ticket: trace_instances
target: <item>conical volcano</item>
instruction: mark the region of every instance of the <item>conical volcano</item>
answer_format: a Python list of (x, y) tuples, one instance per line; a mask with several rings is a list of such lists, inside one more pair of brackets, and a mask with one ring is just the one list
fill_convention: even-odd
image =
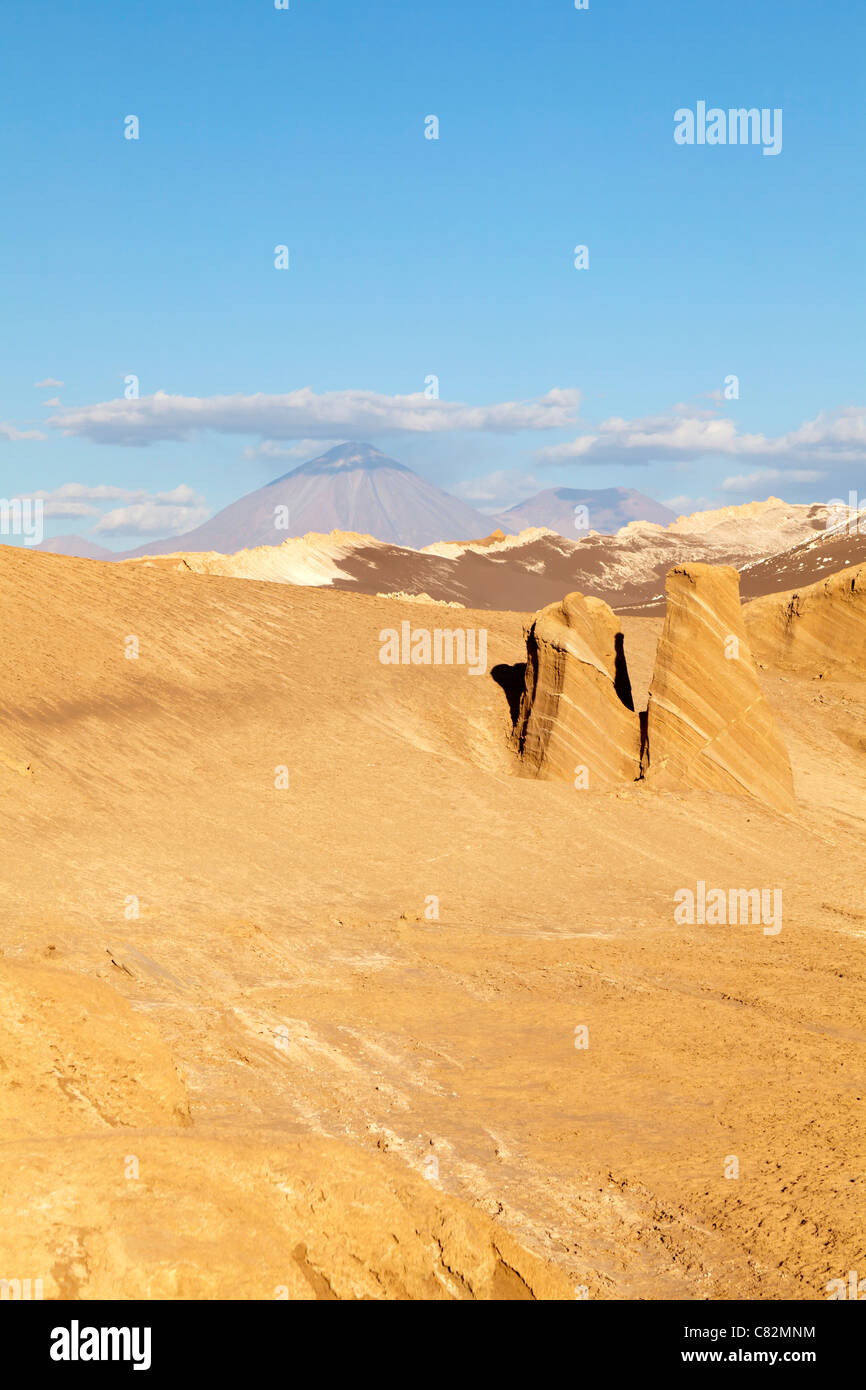
[(356, 532), (404, 546), (419, 547), (441, 540), (469, 540), (485, 535), (490, 529), (490, 519), (367, 443), (349, 442), (335, 447), (233, 503), (190, 532), (146, 544), (128, 553), (132, 555), (163, 554), (178, 551), (216, 551), (227, 553), (262, 545), (277, 545), (289, 537), (334, 530)]

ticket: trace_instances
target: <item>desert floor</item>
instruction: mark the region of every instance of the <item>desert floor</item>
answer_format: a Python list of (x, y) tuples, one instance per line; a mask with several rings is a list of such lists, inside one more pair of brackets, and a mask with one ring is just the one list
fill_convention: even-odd
[[(825, 1298), (827, 1281), (864, 1269), (864, 939), (866, 935), (866, 684), (761, 673), (794, 764), (798, 812), (783, 817), (748, 799), (632, 786), (602, 793), (520, 776), (502, 684), (459, 667), (382, 666), (379, 630), (400, 625), (486, 627), (489, 667), (523, 662), (523, 614), (453, 610), (337, 592), (67, 559), (0, 548), (0, 896), (0, 1094), (4, 1181), (0, 1204), (0, 1277), (45, 1277), (46, 1296), (271, 1297), (280, 1285), (293, 1297), (533, 1296), (620, 1299)], [(701, 879), (711, 886), (783, 889), (784, 927), (676, 925), (673, 894)], [(625, 618), (626, 651), (637, 703), (643, 705), (661, 620)]]

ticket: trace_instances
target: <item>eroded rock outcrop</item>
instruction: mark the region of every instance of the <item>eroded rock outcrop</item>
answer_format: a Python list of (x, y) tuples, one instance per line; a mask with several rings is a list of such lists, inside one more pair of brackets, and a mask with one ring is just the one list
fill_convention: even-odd
[(567, 1274), (526, 1249), (488, 1215), (447, 1192), (394, 1155), (313, 1136), (289, 1135), (278, 1120), (272, 1129), (237, 1118), (230, 1134), (191, 1121), (185, 1083), (155, 1023), (105, 982), (67, 969), (9, 961), (0, 954), (0, 1131), (4, 1140), (0, 1272), (11, 1288), (0, 1297), (60, 1299), (483, 1299), (574, 1299), (574, 1284)]
[(748, 640), (739, 599), (739, 574), (734, 568), (692, 563), (675, 567), (667, 576), (665, 625), (658, 646), (649, 698), (647, 721), (648, 762), (646, 780), (657, 787), (709, 789), (730, 793), (747, 793), (782, 811), (793, 806), (793, 781), (789, 759), (769, 705), (762, 692)]
[(745, 607), (744, 617), (751, 645), (757, 657), (768, 665), (799, 671), (808, 676), (821, 676), (866, 670), (866, 563), (845, 569), (801, 589), (757, 598)]
[(525, 632), (527, 647), (526, 681), (514, 734), (525, 768), (532, 774), (550, 779), (567, 780), (596, 789), (635, 780), (640, 776), (640, 724), (633, 707), (623, 651), (621, 627), (611, 608), (601, 600), (572, 592), (561, 602), (544, 608)]
[(35, 1133), (65, 1134), (106, 1130), (120, 1126), (189, 1125), (190, 1117), (185, 1080), (152, 1022), (105, 982), (74, 972), (36, 964), (14, 963), (0, 959), (0, 1127), (6, 1142)]
[(194, 1129), (183, 1134), (128, 1129), (121, 1135), (77, 1134), (71, 1137), (6, 1145), (0, 1259), (5, 1276), (39, 1276), (44, 1299), (423, 1300), (574, 1300), (574, 1280), (523, 1247), (483, 1212), (444, 1192), (391, 1156), (316, 1137), (291, 1136), (278, 1128), (268, 1140), (202, 1135)]

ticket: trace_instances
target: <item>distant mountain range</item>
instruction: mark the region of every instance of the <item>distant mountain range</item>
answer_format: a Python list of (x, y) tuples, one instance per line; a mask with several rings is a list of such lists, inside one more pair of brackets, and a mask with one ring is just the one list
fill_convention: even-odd
[[(499, 516), (485, 515), (367, 443), (349, 442), (335, 447), (234, 502), (191, 531), (149, 542), (121, 554), (105, 550), (85, 537), (67, 536), (48, 539), (35, 549), (102, 559), (196, 551), (230, 553), (265, 545), (278, 545), (287, 538), (337, 530), (365, 534), (398, 546), (420, 548), (438, 541), (464, 541), (483, 537), (496, 527), (511, 535), (531, 526), (542, 526), (574, 541), (588, 528), (609, 534), (633, 519), (666, 523), (676, 518), (666, 507), (638, 492), (623, 488), (588, 490), (549, 488)], [(575, 507), (587, 508), (577, 529)]]
[(182, 550), (230, 552), (260, 545), (277, 545), (287, 538), (313, 531), (348, 530), (374, 535), (381, 540), (417, 548), (443, 538), (471, 539), (491, 529), (488, 518), (369, 444), (353, 442), (337, 446), (221, 510), (202, 525), (187, 533), (139, 546), (132, 554), (162, 554)]
[(189, 552), (124, 561), (130, 565), (244, 579), (310, 586), (328, 586), (367, 594), (462, 605), (471, 608), (532, 612), (574, 590), (604, 599), (619, 611), (651, 613), (662, 610), (665, 576), (672, 566), (697, 560), (741, 569), (744, 596), (776, 592), (865, 559), (866, 535), (829, 531), (827, 506), (788, 504), (772, 497), (765, 501), (682, 517), (666, 528), (652, 522), (630, 522), (613, 536), (596, 533), (572, 540), (545, 528), (528, 528), (515, 537), (496, 532), (482, 540), (435, 543), (422, 549), (402, 547), (365, 535), (335, 531), (242, 550), (234, 554)]
[(115, 560), (119, 558), (117, 553), (99, 545), (79, 535), (71, 533), (53, 537), (42, 541), (37, 545), (27, 548), (68, 556), (106, 561)]
[(676, 520), (676, 514), (664, 505), (637, 491), (620, 487), (593, 490), (559, 487), (547, 489), (499, 514), (496, 520), (505, 532), (518, 532), (528, 527), (544, 527), (571, 539), (578, 539), (589, 530), (611, 535), (631, 521), (647, 521), (666, 526)]

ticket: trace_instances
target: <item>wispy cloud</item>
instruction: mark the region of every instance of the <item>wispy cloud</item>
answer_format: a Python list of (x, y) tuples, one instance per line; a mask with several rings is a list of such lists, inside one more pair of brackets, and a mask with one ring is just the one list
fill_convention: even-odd
[(725, 478), (721, 486), (723, 491), (735, 493), (752, 493), (757, 489), (782, 481), (788, 482), (807, 483), (819, 481), (827, 476), (826, 470), (784, 469), (765, 469), (749, 473)]
[(184, 397), (161, 392), (134, 400), (118, 399), (91, 405), (61, 408), (48, 422), (66, 434), (86, 437), (95, 442), (143, 446), (158, 440), (182, 440), (201, 430), (261, 436), (268, 441), (361, 438), (406, 433), (432, 433), (456, 431), (483, 431), (503, 433), (571, 428), (576, 424), (580, 393), (572, 389), (554, 389), (538, 399), (478, 406), (429, 399), (422, 393), (391, 397), (364, 390), (344, 390), (318, 394), (308, 387), (282, 395), (263, 394), (207, 397)]
[(271, 439), (265, 439), (260, 444), (243, 449), (243, 458), (249, 460), (261, 458), (268, 459), (294, 461), (307, 461), (342, 442), (340, 439), (315, 439), (305, 438), (290, 444), (281, 444)]
[(0, 440), (13, 441), (37, 439), (45, 439), (46, 437), (40, 430), (30, 430), (22, 431), (8, 423), (0, 422)]
[(93, 502), (118, 500), (119, 501), (150, 501), (171, 504), (183, 503), (192, 504), (202, 500), (187, 484), (180, 484), (171, 490), (154, 494), (142, 489), (131, 489), (105, 484), (93, 485), (70, 482), (49, 491), (38, 491), (31, 495), (47, 500), (52, 499), (72, 499)]
[(66, 384), (62, 381), (51, 377), (47, 377), (33, 384), (36, 389), (51, 388), (61, 388)]
[(180, 534), (201, 524), (211, 513), (205, 505), (191, 506), (183, 505), (171, 506), (156, 502), (135, 504), (111, 510), (103, 515), (92, 529), (93, 535), (139, 535), (143, 536)]
[(499, 510), (524, 500), (547, 485), (535, 478), (532, 474), (514, 470), (500, 470), (457, 484), (453, 490), (456, 495), (474, 504), (493, 510)]
[(681, 515), (693, 513), (699, 511), (713, 509), (717, 504), (712, 499), (703, 497), (693, 497), (686, 495), (679, 495), (662, 499), (664, 505)]
[(781, 469), (804, 463), (827, 463), (852, 462), (866, 459), (866, 407), (850, 407), (833, 414), (822, 414), (781, 436), (773, 437), (758, 433), (742, 433), (733, 421), (705, 411), (687, 415), (671, 414), (632, 420), (612, 418), (574, 440), (539, 451), (537, 459), (540, 464), (561, 464), (570, 462), (639, 465), (710, 456), (737, 457), (774, 460)]
[[(141, 489), (128, 489), (111, 485), (87, 485), (71, 482), (49, 491), (36, 491), (32, 496), (43, 500), (45, 518), (76, 517), (99, 517), (89, 534), (116, 535), (154, 535), (173, 534), (191, 529), (206, 519), (211, 514), (203, 498), (185, 483), (170, 490), (153, 494)], [(98, 504), (113, 501), (129, 504), (102, 513)]]
[(99, 509), (91, 503), (60, 499), (49, 499), (44, 501), (44, 516), (49, 519), (86, 517), (99, 515)]

